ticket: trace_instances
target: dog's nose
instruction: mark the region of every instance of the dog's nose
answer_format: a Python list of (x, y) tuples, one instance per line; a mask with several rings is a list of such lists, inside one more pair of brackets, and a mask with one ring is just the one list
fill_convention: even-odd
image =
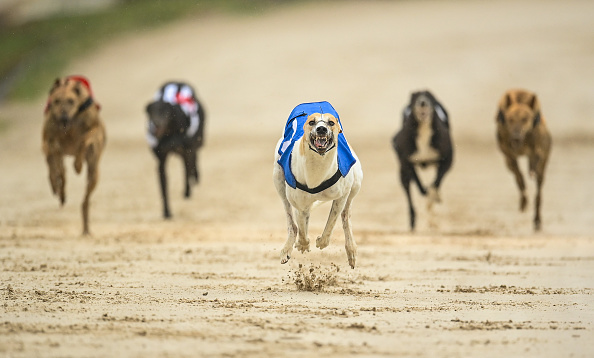
[(327, 135), (328, 131), (328, 129), (324, 126), (318, 126), (316, 129), (316, 134), (323, 136)]
[(59, 118), (61, 122), (65, 125), (66, 125), (69, 119), (67, 114), (66, 113), (62, 113)]

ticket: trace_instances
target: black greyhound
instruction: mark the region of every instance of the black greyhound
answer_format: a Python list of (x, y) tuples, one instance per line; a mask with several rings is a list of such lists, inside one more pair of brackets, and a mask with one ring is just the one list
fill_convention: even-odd
[[(410, 102), (403, 111), (403, 122), (402, 129), (393, 137), (392, 144), (400, 162), (400, 179), (407, 196), (409, 206), (411, 231), (415, 229), (415, 211), (411, 197), (410, 188), (410, 182), (414, 180), (422, 194), (429, 195), (428, 208), (435, 202), (440, 202), (438, 191), (443, 177), (450, 168), (453, 160), (453, 150), (450, 136), (448, 115), (445, 109), (429, 91), (412, 92)], [(437, 165), (437, 175), (432, 185), (426, 189), (421, 183), (416, 171), (416, 166), (424, 167)]]
[(165, 166), (168, 154), (172, 152), (181, 156), (185, 165), (185, 197), (189, 198), (191, 194), (190, 183), (199, 183), (199, 172), (197, 162), (197, 152), (202, 147), (204, 140), (203, 136), (204, 132), (205, 116), (203, 107), (198, 100), (192, 87), (182, 82), (168, 82), (161, 87), (156, 96), (155, 100), (147, 105), (146, 110), (149, 118), (147, 138), (158, 161), (158, 167), (163, 203), (163, 215), (165, 219), (171, 217), (168, 201), (167, 186), (167, 180)]

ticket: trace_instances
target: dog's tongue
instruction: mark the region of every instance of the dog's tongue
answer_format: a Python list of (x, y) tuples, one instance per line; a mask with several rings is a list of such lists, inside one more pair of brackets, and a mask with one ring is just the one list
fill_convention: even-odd
[(322, 148), (326, 147), (327, 143), (327, 138), (323, 137), (317, 137), (315, 141), (315, 144), (317, 148)]

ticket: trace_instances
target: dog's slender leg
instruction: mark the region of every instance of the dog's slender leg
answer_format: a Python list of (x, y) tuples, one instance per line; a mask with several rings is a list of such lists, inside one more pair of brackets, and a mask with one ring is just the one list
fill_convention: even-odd
[(87, 235), (90, 233), (89, 228), (89, 213), (90, 197), (96, 186), (98, 181), (98, 177), (99, 173), (98, 168), (98, 163), (100, 154), (93, 153), (94, 149), (91, 145), (87, 150), (86, 161), (87, 159), (87, 185), (84, 199), (82, 205), (83, 227), (83, 235)]
[(53, 193), (59, 197), (60, 203), (63, 206), (65, 202), (65, 171), (62, 154), (59, 152), (52, 152), (47, 155), (46, 159), (48, 164), (49, 172), (49, 178)]
[(298, 238), (297, 244), (295, 246), (300, 252), (304, 253), (310, 251), (309, 246), (310, 243), (308, 237), (308, 227), (310, 215), (310, 208), (306, 209), (297, 213)]
[(529, 162), (531, 171), (536, 177), (536, 188), (535, 205), (534, 228), (535, 231), (541, 231), (541, 217), (540, 213), (541, 209), (541, 197), (542, 185), (544, 181), (544, 172), (546, 164), (546, 160), (544, 160), (535, 155), (536, 156), (531, 156)]
[(287, 239), (285, 244), (282, 249), (280, 254), (281, 264), (284, 264), (288, 262), (296, 239), (298, 229), (294, 221), (293, 216), (293, 211), (291, 206), (289, 202), (286, 197), (282, 197), (284, 208), (286, 213), (287, 223)]
[(436, 179), (433, 185), (437, 188), (439, 188), (443, 179), (445, 175), (450, 169), (452, 165), (453, 160), (453, 156), (451, 152), (448, 155), (444, 156), (444, 158), (439, 162)]
[(541, 229), (541, 218), (540, 214), (541, 200), (541, 191), (543, 180), (543, 178), (541, 174), (537, 175), (537, 185), (535, 201), (535, 207), (534, 226), (534, 230), (536, 231), (540, 231)]
[(358, 190), (352, 190), (342, 212), (341, 216), (345, 238), (345, 247), (349, 264), (353, 270), (355, 268), (357, 252), (357, 247), (356, 243), (353, 238), (350, 218), (351, 216), (350, 207), (351, 209), (351, 203), (354, 197), (357, 194)]
[(288, 262), (295, 243), (298, 229), (293, 218), (293, 210), (286, 196), (286, 187), (281, 167), (275, 164), (273, 172), (273, 180), (277, 191), (283, 203), (283, 206), (286, 214), (287, 224), (287, 239), (280, 253), (280, 259), (282, 265)]
[(188, 199), (191, 195), (191, 191), (190, 180), (194, 177), (195, 165), (195, 153), (191, 149), (187, 149), (184, 155), (185, 173), (185, 188), (184, 197)]
[[(410, 191), (411, 171), (409, 167), (404, 165), (401, 165), (400, 175), (401, 183), (404, 189), (407, 199), (409, 206), (410, 226), (410, 230), (414, 232), (415, 226), (415, 219), (416, 215)], [(418, 177), (415, 175), (418, 184)], [(414, 167), (413, 172), (414, 174)]]
[(436, 178), (433, 184), (429, 187), (427, 192), (428, 194), (428, 200), (427, 205), (428, 209), (431, 209), (433, 204), (441, 202), (441, 198), (439, 194), (439, 190), (441, 182), (446, 173), (450, 169), (452, 162), (452, 156), (450, 155), (441, 160), (440, 159), (437, 169)]
[(323, 249), (328, 246), (330, 242), (330, 238), (335, 225), (337, 219), (339, 215), (343, 210), (345, 206), (348, 196), (343, 197), (333, 201), (329, 216), (325, 227), (323, 232), (321, 236), (316, 239), (316, 245), (319, 249)]
[(166, 153), (158, 157), (159, 161), (158, 168), (160, 181), (161, 191), (163, 202), (163, 217), (167, 219), (171, 217), (168, 203), (167, 186), (166, 170), (166, 165), (167, 153)]
[(193, 162), (192, 174), (195, 181), (195, 184), (198, 184), (200, 180), (200, 177), (198, 169), (198, 149), (193, 149), (193, 159), (192, 164)]
[(83, 162), (84, 158), (84, 155), (85, 151), (83, 145), (85, 144), (83, 143), (77, 152), (76, 156), (75, 154), (74, 168), (76, 173), (79, 174), (81, 173), (82, 169)]
[(409, 172), (409, 182), (411, 179), (415, 181), (421, 194), (424, 196), (427, 194), (427, 191), (422, 184), (419, 177), (418, 176), (415, 167), (411, 164), (407, 164), (408, 168), (407, 169)]
[(509, 170), (513, 172), (515, 176), (518, 187), (520, 191), (520, 210), (523, 211), (526, 209), (527, 203), (527, 199), (525, 189), (525, 184), (524, 179), (520, 170), (516, 159), (506, 155), (506, 164)]

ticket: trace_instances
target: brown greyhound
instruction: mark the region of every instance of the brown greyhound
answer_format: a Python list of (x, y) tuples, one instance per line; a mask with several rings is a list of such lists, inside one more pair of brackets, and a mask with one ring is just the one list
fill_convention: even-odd
[(94, 100), (88, 80), (81, 76), (70, 76), (56, 79), (51, 89), (44, 114), (45, 118), (42, 135), (42, 146), (47, 162), (49, 170), (49, 179), (53, 193), (59, 197), (62, 206), (66, 201), (65, 190), (66, 178), (64, 164), (64, 156), (70, 155), (75, 157), (74, 166), (76, 173), (80, 174), (84, 162), (87, 162), (87, 184), (85, 196), (82, 205), (83, 235), (89, 234), (89, 199), (98, 182), (99, 170), (99, 161), (105, 145), (106, 138), (105, 127), (99, 116), (99, 106)]
[(520, 210), (525, 211), (527, 204), (524, 179), (518, 165), (517, 158), (526, 155), (529, 162), (529, 174), (536, 179), (536, 186), (534, 228), (535, 232), (541, 230), (541, 217), (540, 213), (541, 203), (541, 193), (546, 165), (550, 154), (552, 139), (542, 115), (539, 101), (535, 93), (521, 89), (513, 89), (505, 92), (499, 103), (496, 119), (497, 125), (497, 140), (499, 147), (503, 153), (508, 169), (514, 173), (520, 192)]

